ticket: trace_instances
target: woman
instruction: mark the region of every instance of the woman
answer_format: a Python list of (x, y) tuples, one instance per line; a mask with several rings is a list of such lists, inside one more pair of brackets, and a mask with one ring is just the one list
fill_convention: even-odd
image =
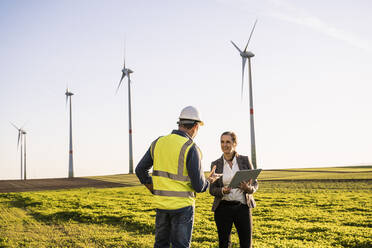
[(248, 248), (252, 247), (252, 221), (251, 208), (255, 208), (255, 202), (252, 194), (258, 189), (258, 184), (256, 179), (254, 182), (242, 182), (239, 186), (239, 188), (233, 189), (229, 188), (228, 186), (235, 172), (239, 170), (244, 170), (253, 169), (253, 168), (247, 156), (238, 155), (236, 151), (237, 142), (237, 138), (234, 132), (224, 132), (221, 136), (221, 148), (223, 155), (218, 159), (212, 163), (211, 168), (215, 167), (215, 173), (223, 175), (210, 186), (210, 194), (215, 196), (214, 202), (212, 208), (217, 228), (220, 248), (227, 248), (230, 244), (230, 236), (232, 228), (232, 224), (234, 223), (238, 233), (241, 248)]

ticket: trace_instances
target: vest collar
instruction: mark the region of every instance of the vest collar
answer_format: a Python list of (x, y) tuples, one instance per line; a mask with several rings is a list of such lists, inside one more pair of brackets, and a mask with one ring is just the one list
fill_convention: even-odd
[(193, 141), (194, 140), (190, 137), (192, 136), (189, 136), (186, 132), (179, 130), (174, 130), (173, 129), (172, 134), (175, 134), (188, 138)]

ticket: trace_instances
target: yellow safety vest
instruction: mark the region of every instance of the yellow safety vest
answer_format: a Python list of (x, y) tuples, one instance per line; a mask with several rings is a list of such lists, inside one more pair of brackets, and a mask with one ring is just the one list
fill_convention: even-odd
[(191, 185), (191, 182), (186, 167), (186, 161), (189, 150), (193, 144), (193, 140), (176, 134), (171, 134), (160, 138), (159, 138), (152, 143), (151, 148), (151, 155), (153, 159), (153, 175), (152, 173), (154, 192), (154, 202), (155, 208), (162, 209), (168, 209), (168, 210), (181, 208), (195, 204), (195, 192)]

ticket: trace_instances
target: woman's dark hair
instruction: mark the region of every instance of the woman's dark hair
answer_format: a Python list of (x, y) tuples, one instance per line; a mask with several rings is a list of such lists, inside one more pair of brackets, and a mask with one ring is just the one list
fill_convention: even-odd
[(227, 132), (223, 132), (221, 136), (221, 139), (223, 135), (229, 135), (232, 139), (233, 143), (237, 144), (237, 137), (235, 133), (231, 131), (225, 131)]

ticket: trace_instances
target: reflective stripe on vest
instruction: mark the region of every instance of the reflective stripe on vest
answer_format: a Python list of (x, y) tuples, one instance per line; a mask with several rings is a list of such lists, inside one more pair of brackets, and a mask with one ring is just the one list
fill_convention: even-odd
[(158, 190), (153, 190), (153, 192), (155, 195), (166, 196), (184, 197), (195, 197), (195, 193), (193, 192), (186, 192), (174, 191)]
[(154, 153), (156, 142), (157, 142), (159, 138), (164, 137), (162, 136), (159, 137), (155, 140), (152, 142), (151, 147), (150, 154), (153, 160), (154, 160)]

